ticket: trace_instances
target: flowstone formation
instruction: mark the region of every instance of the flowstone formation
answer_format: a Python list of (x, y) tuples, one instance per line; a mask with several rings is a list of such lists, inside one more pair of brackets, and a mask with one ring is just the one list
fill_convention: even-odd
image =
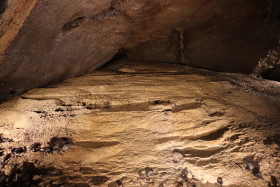
[(234, 186), (238, 187), (265, 186), (277, 186), (280, 178), (279, 162), (280, 130), (279, 118), (280, 102), (280, 83), (244, 75), (214, 72), (165, 63), (122, 60), (111, 64), (91, 74), (33, 90), (0, 105), (0, 154), (1, 158), (0, 184), (30, 184), (42, 186), (107, 186), (111, 187), (122, 186), (128, 187), (145, 186), (181, 187), (200, 186), (204, 187)]

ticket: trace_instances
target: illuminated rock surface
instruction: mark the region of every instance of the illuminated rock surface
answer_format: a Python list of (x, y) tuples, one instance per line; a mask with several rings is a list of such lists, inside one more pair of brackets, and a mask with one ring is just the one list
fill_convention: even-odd
[(119, 51), (123, 51), (128, 57), (139, 60), (169, 62), (173, 63), (182, 62), (182, 55), (189, 66), (227, 72), (251, 73), (260, 59), (266, 56), (267, 51), (279, 46), (280, 30), (280, 2), (276, 0), (192, 0), (63, 0), (56, 1), (44, 0), (1, 0), (2, 4), (6, 4), (6, 8), (0, 10), (0, 99), (8, 94), (20, 93), (43, 85), (92, 72), (97, 68), (105, 64)]
[[(0, 132), (6, 137), (15, 141), (0, 143), (3, 153), (2, 159), (9, 151), (10, 147), (29, 146), (35, 142), (39, 142), (44, 146), (53, 137), (67, 137), (72, 139), (74, 144), (70, 149), (51, 154), (30, 151), (26, 153), (12, 154), (3, 170), (7, 173), (14, 163), (26, 161), (34, 162), (37, 168), (49, 168), (43, 176), (42, 184), (62, 184), (66, 186), (95, 186), (116, 186), (121, 183), (125, 186), (176, 186), (181, 182), (186, 186), (183, 178), (187, 177), (189, 182), (197, 181), (197, 186), (219, 186), (216, 179), (222, 176), (223, 186), (267, 186), (267, 182), (271, 180), (271, 175), (280, 180), (280, 157), (276, 134), (280, 132), (279, 116), (280, 110), (280, 83), (236, 74), (225, 74), (189, 68), (185, 66), (146, 62), (133, 62), (124, 60), (115, 64), (111, 64), (91, 74), (69, 80), (43, 88), (34, 89), (22, 95), (0, 105)], [(250, 155), (260, 166), (260, 172), (263, 179), (257, 177), (243, 167), (243, 159)], [(188, 172), (181, 171), (186, 167)]]

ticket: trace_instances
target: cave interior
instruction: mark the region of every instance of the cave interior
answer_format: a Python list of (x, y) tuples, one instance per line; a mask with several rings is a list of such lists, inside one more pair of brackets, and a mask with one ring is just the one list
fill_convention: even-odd
[(0, 0), (0, 186), (20, 187), (25, 186), (69, 186), (148, 187), (152, 186), (171, 187), (275, 187), (280, 186), (280, 5), (280, 0), (103, 0), (61, 0), (57, 1), (43, 0)]

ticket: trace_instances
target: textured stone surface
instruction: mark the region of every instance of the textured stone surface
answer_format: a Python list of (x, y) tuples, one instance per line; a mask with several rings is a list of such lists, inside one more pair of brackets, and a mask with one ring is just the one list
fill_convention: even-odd
[[(217, 178), (222, 176), (223, 186), (266, 186), (272, 175), (279, 181), (280, 176), (279, 147), (279, 139), (272, 138), (279, 131), (280, 89), (280, 83), (259, 79), (243, 75), (218, 73), (162, 63), (136, 62), (126, 60), (115, 64), (110, 64), (106, 68), (82, 77), (70, 79), (62, 83), (32, 90), (19, 97), (0, 105), (0, 132), (6, 137), (15, 141), (0, 143), (5, 154), (9, 152), (10, 147), (29, 146), (35, 142), (39, 142), (45, 145), (53, 136), (73, 138), (74, 145), (68, 150), (50, 154), (30, 151), (20, 154), (13, 154), (3, 169), (6, 173), (13, 164), (25, 161), (34, 162), (38, 168), (48, 168), (47, 173), (42, 174), (43, 184), (50, 184), (64, 186), (116, 186), (121, 181), (126, 187), (147, 186), (175, 186), (183, 183), (185, 187), (189, 187), (192, 182), (197, 182), (196, 186), (217, 187)], [(250, 156), (260, 165), (260, 171), (263, 179), (258, 178), (244, 168), (243, 159)]]
[[(84, 73), (92, 70), (110, 60), (117, 51), (120, 45), (126, 41), (127, 24), (122, 16), (115, 12), (104, 11), (109, 9), (110, 1), (54, 1), (39, 1), (29, 16), (17, 37), (10, 46), (11, 50), (6, 50), (6, 57), (1, 65), (0, 79), (4, 81), (2, 88), (13, 90), (13, 86), (21, 91), (52, 82)], [(80, 17), (84, 17), (81, 23), (67, 24)]]
[[(2, 63), (5, 53), (6, 50), (17, 35), (22, 26), (26, 19), (29, 15), (34, 6), (37, 2), (37, 0), (13, 0), (15, 1), (7, 0), (2, 0), (0, 6), (1, 6), (0, 15), (0, 64)], [(9, 71), (8, 68), (7, 71)]]
[[(205, 0), (91, 0), (62, 0), (58, 1), (44, 0), (35, 0), (13, 1), (7, 0), (8, 5), (2, 15), (0, 27), (1, 31), (0, 40), (0, 89), (1, 95), (26, 91), (26, 90), (60, 80), (90, 72), (109, 61), (119, 49), (123, 49), (130, 58), (151, 61), (176, 62), (180, 61), (180, 56), (184, 56), (189, 65), (220, 71), (250, 73), (257, 64), (260, 57), (264, 57), (267, 50), (276, 46), (279, 40), (279, 27), (276, 23), (280, 12), (276, 0), (229, 0), (225, 1), (215, 0), (211, 1)], [(269, 7), (269, 2), (273, 2), (273, 6)], [(178, 49), (182, 40), (183, 45)]]

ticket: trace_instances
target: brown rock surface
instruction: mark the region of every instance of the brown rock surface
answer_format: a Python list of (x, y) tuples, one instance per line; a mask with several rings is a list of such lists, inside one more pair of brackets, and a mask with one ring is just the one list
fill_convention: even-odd
[[(219, 186), (216, 179), (222, 176), (223, 186), (266, 186), (272, 175), (279, 181), (280, 177), (279, 145), (275, 136), (280, 130), (279, 118), (280, 106), (280, 84), (277, 82), (253, 78), (245, 75), (218, 73), (190, 68), (180, 65), (168, 65), (168, 71), (165, 63), (137, 62), (127, 60), (114, 64), (110, 64), (105, 68), (85, 76), (70, 79), (59, 84), (54, 84), (44, 88), (37, 88), (0, 105), (0, 132), (6, 137), (15, 141), (0, 143), (0, 147), (5, 153), (9, 151), (10, 147), (21, 146), (29, 146), (35, 142), (40, 142), (45, 147), (52, 137), (67, 137), (73, 139), (74, 145), (68, 150), (62, 151), (51, 154), (40, 152), (31, 152), (13, 155), (9, 158), (6, 165), (3, 169), (6, 173), (13, 164), (25, 161), (34, 162), (38, 168), (48, 168), (42, 178), (41, 185), (48, 184), (67, 186), (116, 186), (120, 184), (133, 187), (138, 186), (177, 186), (182, 184), (186, 186), (195, 183), (199, 186)], [(260, 166), (260, 172), (263, 179), (256, 177), (249, 171), (245, 169), (242, 163), (244, 157), (252, 156)], [(181, 158), (174, 162), (174, 153)]]
[[(43, 0), (33, 0), (15, 1), (5, 0), (9, 5), (2, 15), (0, 27), (1, 32), (0, 39), (0, 95), (5, 98), (8, 93), (20, 93), (29, 89), (60, 80), (90, 72), (109, 61), (119, 49), (123, 49), (130, 58), (149, 61), (178, 62), (183, 56), (190, 65), (220, 71), (250, 73), (257, 64), (260, 57), (264, 57), (267, 50), (273, 48), (278, 45), (279, 37), (279, 25), (277, 25), (280, 9), (278, 1), (272, 0), (229, 0), (225, 1), (215, 0), (211, 1), (205, 0), (101, 0), (61, 0), (57, 1)], [(182, 34), (180, 39), (184, 39), (180, 50), (180, 42), (178, 31)], [(272, 1), (273, 6), (269, 6)]]

